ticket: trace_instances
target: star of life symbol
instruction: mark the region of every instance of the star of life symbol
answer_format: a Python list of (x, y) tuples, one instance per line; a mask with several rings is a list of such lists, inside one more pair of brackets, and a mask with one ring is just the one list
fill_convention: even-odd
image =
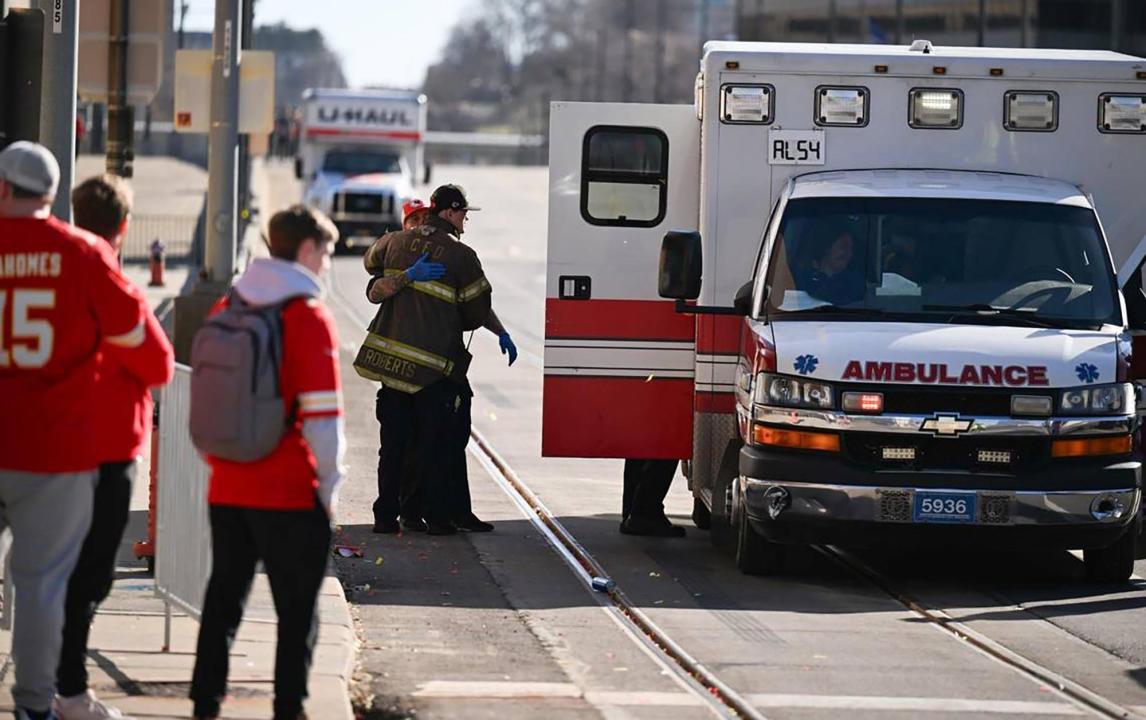
[(955, 436), (968, 431), (973, 424), (973, 420), (959, 417), (958, 415), (947, 415), (937, 414), (936, 416), (926, 419), (920, 427), (920, 431), (933, 433), (940, 436)]

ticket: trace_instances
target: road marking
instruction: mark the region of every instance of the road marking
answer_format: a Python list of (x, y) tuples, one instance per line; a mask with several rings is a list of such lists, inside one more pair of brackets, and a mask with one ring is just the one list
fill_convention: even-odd
[(1040, 715), (1086, 715), (1081, 709), (1069, 703), (1037, 701), (979, 700), (956, 698), (820, 695), (785, 694), (747, 694), (747, 699), (758, 707), (774, 708), (829, 709), (853, 710), (980, 713)]
[(572, 683), (499, 681), (449, 681), (441, 680), (424, 683), (413, 693), (413, 697), (426, 698), (479, 699), (519, 699), (574, 698), (583, 699), (593, 705), (630, 706), (698, 707), (703, 706), (702, 701), (694, 695), (684, 692), (644, 691), (583, 691)]

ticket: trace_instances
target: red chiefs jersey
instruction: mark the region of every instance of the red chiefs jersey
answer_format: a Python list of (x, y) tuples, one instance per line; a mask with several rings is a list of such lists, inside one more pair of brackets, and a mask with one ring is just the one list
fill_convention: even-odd
[[(341, 411), (337, 332), (334, 317), (318, 299), (303, 299), (288, 303), (282, 314), (283, 361), (280, 371), (282, 393), (287, 414), (294, 410), (295, 419), (272, 454), (256, 462), (243, 463), (207, 456), (212, 470), (208, 500), (210, 504), (274, 510), (306, 510), (315, 508), (317, 483), (315, 459), (302, 435), (302, 424), (307, 418), (339, 416)], [(224, 299), (211, 312), (217, 312), (223, 308)]]
[(98, 399), (97, 382), (104, 351), (130, 366), (136, 360), (132, 353), (144, 342), (146, 304), (138, 290), (121, 274), (115, 256), (105, 240), (51, 218), (0, 218), (0, 396), (4, 405), (0, 417), (0, 469), (52, 473), (93, 470), (106, 458), (106, 425)]

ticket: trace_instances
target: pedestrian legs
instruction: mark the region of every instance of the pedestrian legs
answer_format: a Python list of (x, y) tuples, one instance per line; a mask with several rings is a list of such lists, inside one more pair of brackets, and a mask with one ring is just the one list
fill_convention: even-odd
[(447, 493), (448, 487), (446, 474), (450, 467), (451, 430), (453, 424), (457, 385), (443, 378), (409, 397), (413, 399), (413, 419), (418, 439), (416, 461), (418, 482), (422, 494), (423, 514), (428, 524), (440, 530), (451, 527)]
[(124, 462), (108, 463), (101, 466), (94, 494), (92, 522), (67, 588), (63, 639), (57, 676), (57, 693), (65, 698), (81, 695), (89, 689), (86, 659), (91, 625), (97, 607), (108, 595), (113, 583), (117, 554), (129, 516), (131, 493), (137, 469), (136, 460)]
[(15, 682), (11, 691), (16, 705), (37, 712), (48, 712), (54, 700), (68, 582), (90, 525), (96, 472), (57, 474), (40, 474), (0, 470), (0, 514), (3, 524), (11, 528), (13, 535), (11, 563), (17, 612), (13, 628), (12, 653), (15, 664)]
[(241, 620), (254, 575), (257, 559), (256, 544), (247, 522), (246, 509), (234, 507), (212, 506), (209, 510), (212, 538), (212, 569), (203, 605), (190, 696), (194, 703), (194, 715), (198, 718), (217, 717), (226, 690), (229, 667), (229, 652)]
[(320, 505), (313, 510), (298, 512), (248, 510), (257, 544), (268, 576), (277, 616), (277, 642), (276, 646), (274, 720), (296, 720), (302, 711), (318, 630), (317, 604), (320, 589), (326, 572), (330, 549), (331, 531), (329, 519)]
[(381, 387), (377, 397), (376, 415), (380, 425), (380, 441), (378, 475), (378, 496), (373, 507), (375, 525), (392, 524), (397, 532), (396, 522), (401, 509), (401, 490), (413, 429), (413, 395), (403, 392)]
[(664, 514), (664, 501), (676, 472), (678, 460), (648, 459), (626, 459), (625, 464), (621, 532), (628, 534), (672, 536), (684, 536), (684, 529), (671, 523)]

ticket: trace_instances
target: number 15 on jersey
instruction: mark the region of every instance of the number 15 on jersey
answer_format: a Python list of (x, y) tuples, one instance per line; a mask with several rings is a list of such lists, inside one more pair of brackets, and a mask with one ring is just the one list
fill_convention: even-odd
[(38, 369), (44, 367), (51, 358), (54, 339), (53, 327), (49, 321), (35, 318), (39, 311), (54, 309), (56, 302), (56, 291), (49, 289), (15, 289), (0, 291), (0, 368)]

